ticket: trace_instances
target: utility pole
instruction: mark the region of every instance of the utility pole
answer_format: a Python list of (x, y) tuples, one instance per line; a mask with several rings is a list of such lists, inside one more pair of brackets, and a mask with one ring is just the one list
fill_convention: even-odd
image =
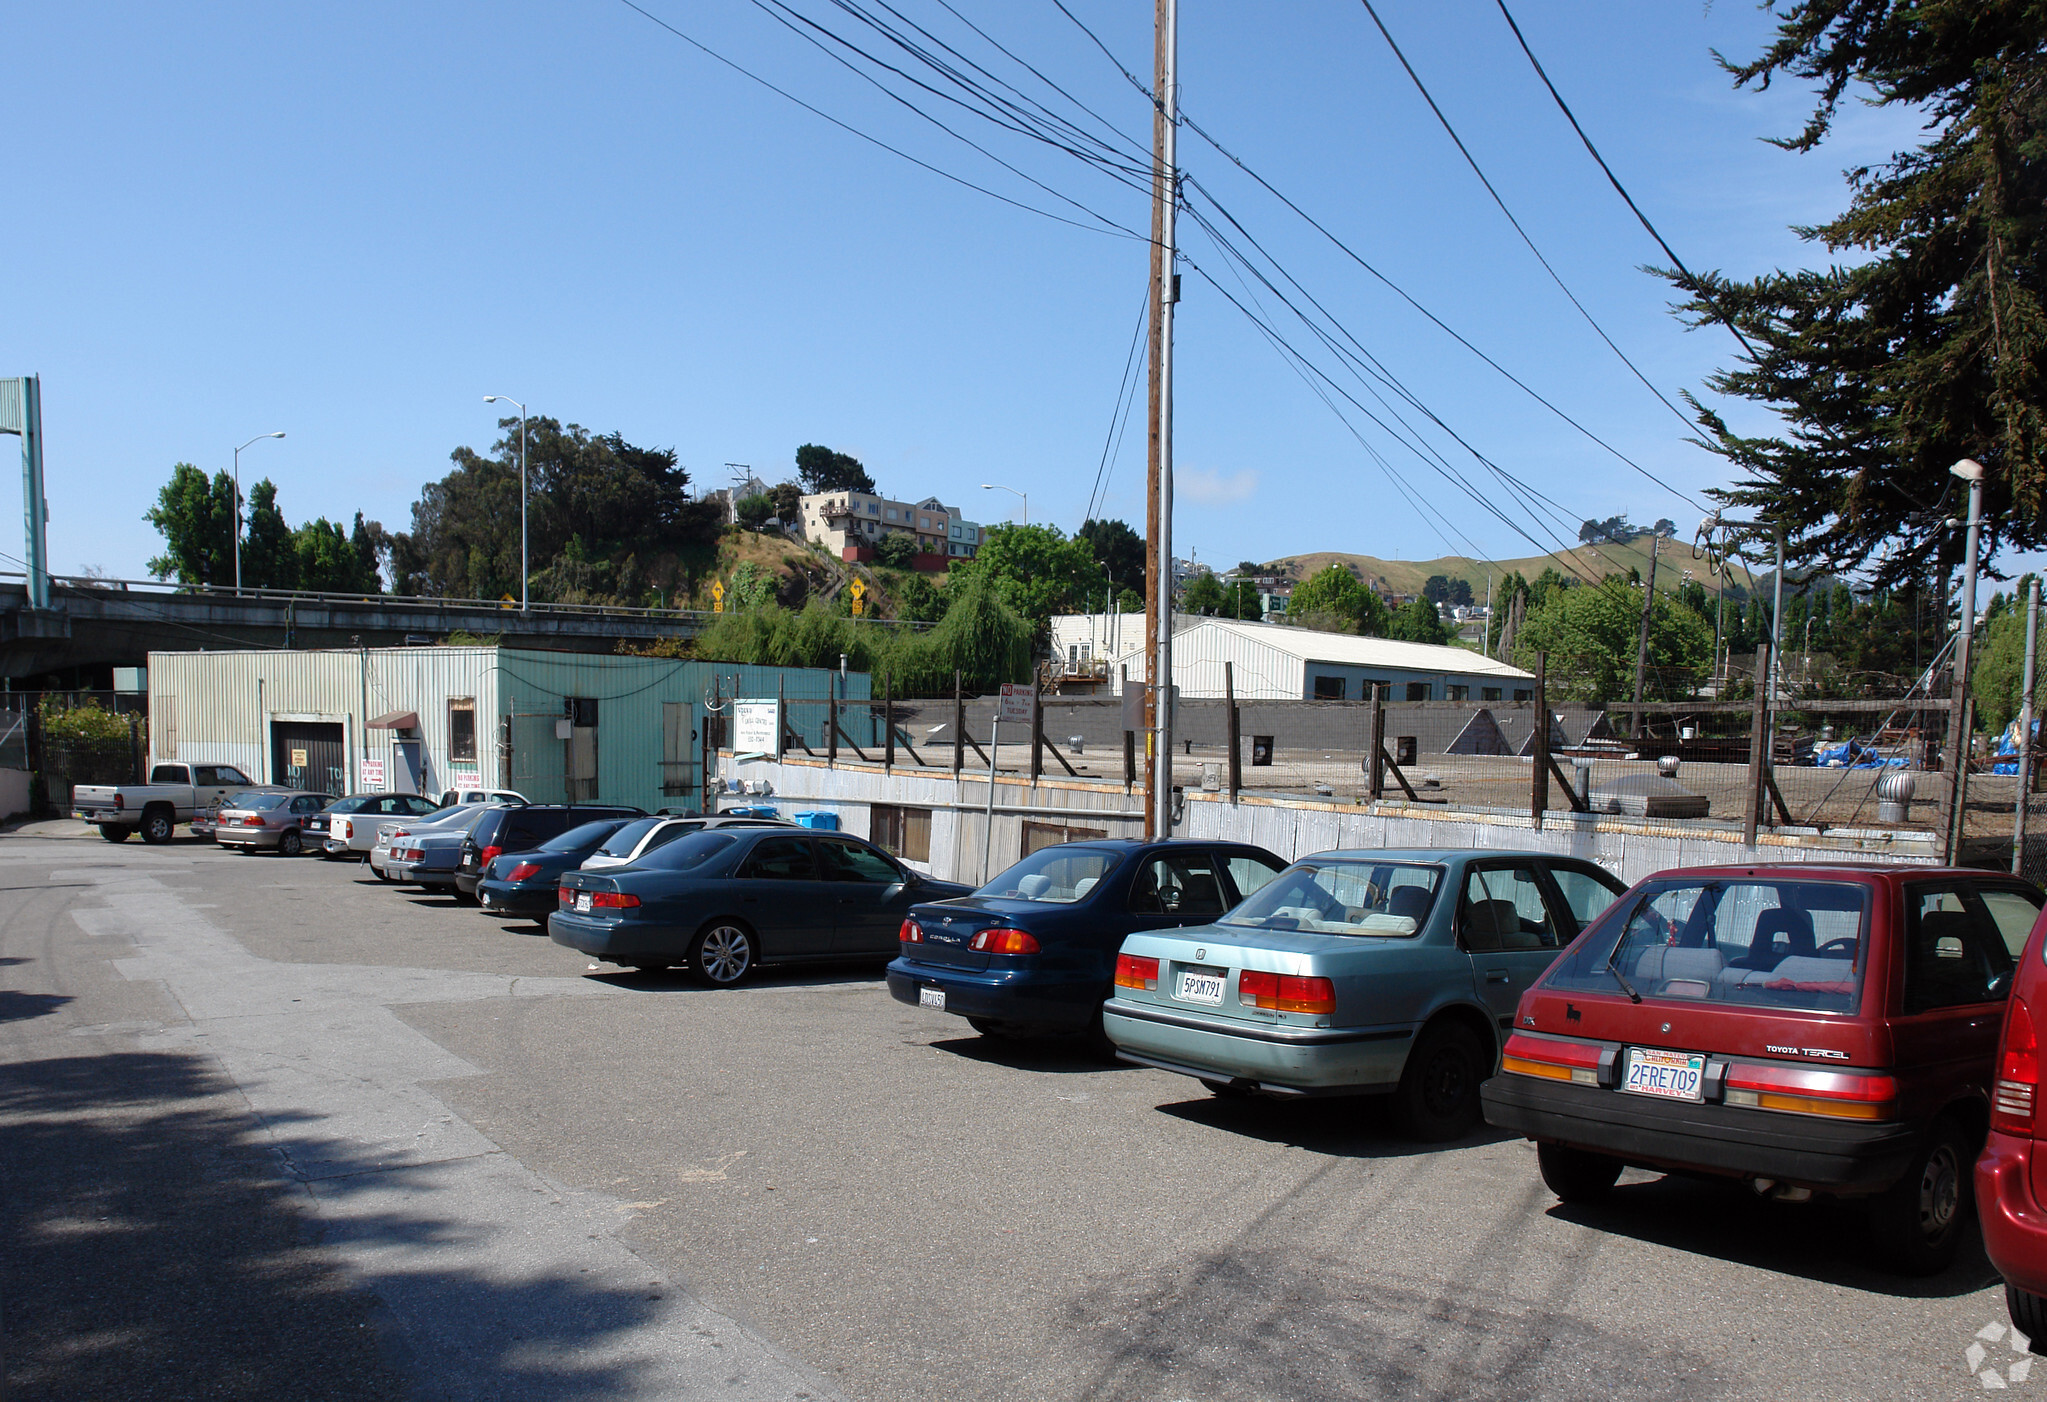
[(1958, 862), (1963, 836), (1963, 816), (1969, 743), (1964, 706), (1971, 666), (1982, 510), (1984, 468), (1973, 459), (1963, 459), (1950, 468), (1950, 474), (1966, 482), (1969, 487), (1964, 572), (1960, 602), (1960, 628), (1954, 661), (1949, 715), (1951, 778), (1945, 860), (1950, 866)]
[(2035, 711), (2035, 671), (2041, 595), (2040, 581), (2036, 577), (2029, 590), (2019, 717), (2019, 753), (2018, 757), (2012, 869), (2013, 875), (2024, 875), (2030, 792), (2033, 786), (2032, 756), (2034, 751), (2033, 726)]
[(1146, 639), (1151, 676), (1147, 693), (1146, 836), (1171, 836), (1172, 650), (1173, 571), (1172, 552), (1172, 371), (1173, 313), (1178, 281), (1174, 268), (1177, 190), (1176, 147), (1177, 109), (1177, 0), (1156, 0), (1154, 143), (1148, 445)]
[(1640, 703), (1644, 700), (1644, 685), (1660, 535), (1652, 531), (1652, 541), (1643, 608), (1640, 623), (1637, 658), (1634, 678), (1633, 699), (1638, 708), (1631, 716), (1632, 733), (1639, 734), (1641, 723)]

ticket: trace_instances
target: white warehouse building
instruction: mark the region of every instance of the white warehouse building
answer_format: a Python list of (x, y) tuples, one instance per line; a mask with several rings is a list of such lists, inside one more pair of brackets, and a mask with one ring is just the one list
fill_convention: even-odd
[[(1387, 685), (1386, 699), (1397, 701), (1532, 701), (1533, 674), (1468, 649), (1326, 632), (1284, 625), (1178, 615), (1173, 640), (1173, 678), (1183, 698), (1221, 698), (1225, 689), (1225, 664), (1232, 664), (1235, 696), (1255, 700), (1370, 700), (1372, 682)], [(1118, 690), (1124, 668), (1134, 680), (1145, 675), (1142, 615), (1124, 616), (1121, 631), (1105, 631), (1101, 614), (1062, 629), (1054, 620), (1054, 647), (1077, 649), (1091, 622), (1096, 640), (1114, 642), (1106, 672), (1111, 688)]]

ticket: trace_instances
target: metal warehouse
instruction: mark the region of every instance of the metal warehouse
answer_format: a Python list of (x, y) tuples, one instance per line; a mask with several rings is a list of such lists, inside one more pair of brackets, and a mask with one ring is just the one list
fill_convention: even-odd
[[(1224, 695), (1225, 663), (1232, 664), (1235, 695), (1242, 700), (1370, 700), (1369, 683), (1391, 686), (1386, 699), (1398, 701), (1528, 701), (1533, 697), (1533, 675), (1469, 649), (1317, 631), (1301, 627), (1203, 617), (1173, 634), (1173, 680), (1185, 698), (1219, 698)], [(1126, 666), (1132, 679), (1146, 675), (1141, 629), (1134, 640), (1126, 630), (1123, 650), (1108, 671), (1113, 682)]]
[[(513, 788), (536, 802), (606, 802), (642, 807), (701, 806), (704, 740), (717, 741), (732, 697), (867, 701), (871, 695), (867, 674), (683, 660), (525, 650), (486, 645), (311, 651), (154, 652), (148, 659), (151, 753), (160, 759), (233, 764), (261, 782), (332, 793), (384, 791), (432, 794), (465, 787)], [(797, 707), (790, 710), (789, 729), (817, 742), (827, 707)]]

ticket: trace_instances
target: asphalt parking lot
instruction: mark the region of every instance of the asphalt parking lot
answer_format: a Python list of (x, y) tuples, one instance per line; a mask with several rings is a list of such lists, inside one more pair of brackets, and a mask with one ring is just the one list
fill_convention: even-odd
[[(541, 935), (314, 858), (241, 857), (189, 839), (148, 849), (52, 824), (0, 837), (0, 1324), (9, 1400), (77, 1397), (1114, 1399), (1962, 1397), (1983, 1392), (1964, 1351), (2004, 1315), (2002, 1292), (1978, 1249), (1940, 1278), (1903, 1282), (1862, 1264), (1848, 1212), (1756, 1202), (1737, 1190), (1632, 1174), (1608, 1206), (1563, 1209), (1541, 1186), (1528, 1145), (1488, 1134), (1442, 1149), (1405, 1143), (1375, 1104), (1223, 1102), (1162, 1071), (1106, 1067), (1056, 1047), (991, 1046), (955, 1019), (893, 1003), (870, 966), (766, 976), (736, 991), (600, 969)], [(1990, 1339), (1980, 1367), (2008, 1367), (2008, 1343)]]

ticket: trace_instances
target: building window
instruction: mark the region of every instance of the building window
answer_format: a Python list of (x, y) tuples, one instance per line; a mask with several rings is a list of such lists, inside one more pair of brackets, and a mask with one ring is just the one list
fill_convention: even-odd
[(897, 511), (893, 508), (889, 508), (886, 512), (886, 519), (891, 520), (897, 519)]
[(1470, 691), (1470, 685), (1448, 684), (1446, 688), (1447, 700), (1460, 702), (1468, 700)]
[(1405, 691), (1405, 699), (1409, 701), (1425, 701), (1431, 699), (1431, 684), (1423, 682), (1411, 682), (1406, 684)]
[(1346, 698), (1346, 679), (1341, 677), (1318, 676), (1313, 679), (1313, 699), (1341, 701)]
[(877, 503), (871, 501), (867, 503), (867, 510), (869, 514), (878, 514), (880, 509)]
[(1498, 687), (1481, 687), (1481, 700), (1499, 702), (1502, 698), (1502, 689)]
[(1027, 820), (1022, 823), (1022, 856), (1026, 857), (1045, 848), (1069, 842), (1103, 840), (1106, 836), (1106, 830), (1061, 825)]
[(448, 754), (451, 762), (475, 763), (477, 759), (476, 710), (474, 698), (453, 698), (448, 701)]
[(926, 862), (930, 860), (930, 839), (932, 812), (928, 809), (876, 804), (870, 809), (870, 840), (887, 852), (905, 861)]
[(1533, 694), (1532, 689), (1526, 688), (1515, 688), (1513, 699), (1518, 702), (1523, 701), (1532, 701)]

